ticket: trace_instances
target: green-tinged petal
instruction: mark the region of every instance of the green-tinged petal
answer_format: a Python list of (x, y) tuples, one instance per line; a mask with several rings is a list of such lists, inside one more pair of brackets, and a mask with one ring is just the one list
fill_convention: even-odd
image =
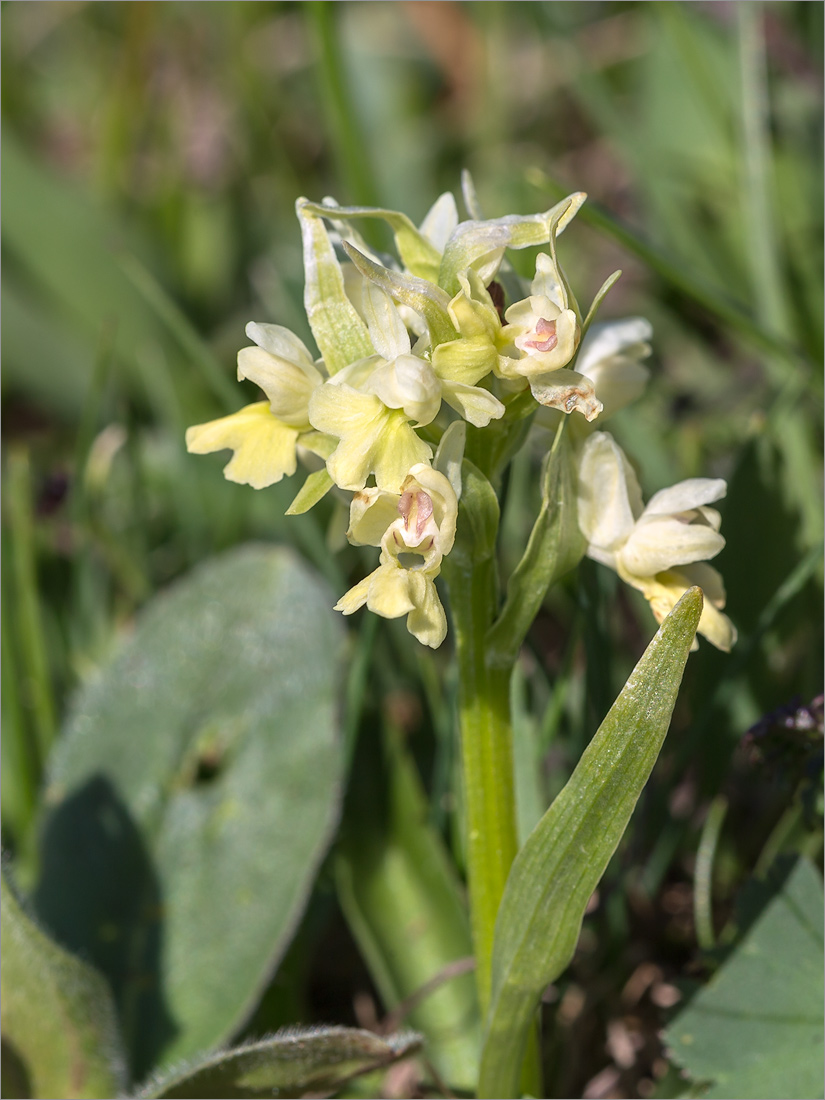
[(403, 410), (388, 409), (376, 396), (360, 392), (345, 384), (336, 385), (328, 382), (315, 391), (310, 402), (310, 421), (318, 430), (339, 438), (340, 443), (327, 461), (328, 470), (335, 483), (345, 489), (358, 490), (363, 488), (370, 473), (375, 473), (377, 487), (397, 492), (412, 466), (430, 459), (432, 451), (413, 431)]
[(379, 208), (326, 206), (318, 204), (307, 203), (306, 208), (309, 213), (331, 219), (368, 218), (377, 218), (386, 221), (393, 230), (399, 255), (406, 268), (414, 275), (435, 282), (437, 278), (440, 262), (440, 250), (425, 232), (418, 230), (404, 213)]
[(460, 334), (465, 337), (484, 336), (493, 341), (498, 339), (501, 329), (501, 322), (497, 310), (490, 294), (478, 273), (471, 269), (458, 276), (460, 290), (451, 300), (449, 308), (451, 317)]
[(502, 402), (486, 389), (457, 382), (446, 382), (442, 383), (442, 394), (444, 401), (459, 413), (463, 419), (477, 427), (484, 427), (492, 420), (501, 418), (506, 410)]
[(543, 214), (524, 216), (513, 215), (489, 221), (469, 221), (460, 223), (445, 247), (438, 278), (439, 285), (452, 295), (459, 290), (459, 275), (470, 268), (478, 272), (485, 285), (494, 277), (506, 248), (521, 248), (548, 243), (554, 234), (560, 233), (576, 212), (586, 197), (582, 192), (568, 197)]
[(308, 406), (310, 395), (324, 380), (323, 376), (311, 362), (293, 362), (265, 350), (258, 346), (243, 348), (238, 354), (238, 378), (251, 380), (262, 389), (268, 398), (272, 414), (284, 423), (303, 430), (309, 429)]
[(636, 518), (642, 511), (642, 498), (637, 479), (622, 450), (609, 433), (597, 432), (590, 436), (584, 446), (580, 460), (577, 510), (579, 525), (588, 543), (588, 553), (604, 561), (592, 551), (614, 551), (620, 548), (633, 530)]
[(602, 410), (602, 405), (596, 396), (592, 381), (584, 376), (574, 371), (561, 369), (529, 378), (531, 391), (535, 399), (543, 406), (558, 409), (565, 413), (580, 412), (588, 422), (594, 420)]
[(456, 335), (448, 313), (449, 298), (437, 285), (422, 278), (391, 271), (373, 261), (348, 243), (344, 242), (343, 248), (355, 266), (363, 275), (385, 291), (394, 299), (418, 312), (426, 321), (433, 347), (444, 341), (454, 339)]
[(409, 335), (396, 306), (386, 291), (371, 281), (365, 281), (362, 293), (362, 305), (373, 345), (378, 354), (387, 360), (411, 353), (411, 345)]
[(346, 295), (342, 272), (322, 218), (314, 216), (306, 199), (299, 199), (296, 205), (302, 232), (305, 275), (304, 305), (312, 332), (330, 375), (353, 362), (371, 355), (373, 351), (367, 327)]
[(228, 449), (235, 451), (233, 457), (224, 469), (224, 476), (229, 480), (261, 489), (278, 482), (285, 476), (291, 476), (296, 470), (296, 445), (300, 431), (281, 422), (272, 415), (267, 401), (245, 407), (236, 413), (204, 424), (191, 427), (186, 431), (186, 445), (189, 453), (202, 454)]
[(478, 335), (451, 341), (440, 345), (433, 352), (432, 362), (435, 372), (442, 380), (469, 385), (475, 385), (493, 371), (498, 365), (499, 357), (495, 347), (486, 335)]

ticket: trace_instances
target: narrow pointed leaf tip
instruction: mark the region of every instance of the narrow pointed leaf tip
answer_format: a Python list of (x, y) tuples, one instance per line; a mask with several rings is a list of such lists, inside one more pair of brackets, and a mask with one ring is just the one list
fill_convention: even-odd
[(534, 1014), (544, 988), (562, 972), (573, 955), (587, 904), (622, 837), (634, 807), (656, 761), (669, 724), (681, 679), (702, 611), (703, 599), (700, 588), (689, 588), (659, 629), (582, 757), (568, 783), (531, 834), (513, 864), (497, 919), (493, 955), (493, 989), (482, 1057), (479, 1097), (517, 1097), (519, 1072)]

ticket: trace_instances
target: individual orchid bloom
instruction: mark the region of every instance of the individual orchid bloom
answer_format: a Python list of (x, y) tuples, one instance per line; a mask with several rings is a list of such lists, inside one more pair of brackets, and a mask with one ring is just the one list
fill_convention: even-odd
[(510, 306), (505, 313), (507, 324), (502, 331), (501, 338), (504, 352), (498, 365), (503, 377), (515, 378), (521, 376), (529, 379), (565, 367), (575, 355), (580, 339), (580, 322), (576, 310), (570, 307), (568, 292), (554, 259), (548, 253), (539, 253), (536, 262), (536, 273), (531, 285), (531, 293), (529, 297)]
[(579, 412), (590, 422), (602, 411), (602, 404), (596, 395), (593, 381), (581, 372), (565, 369), (577, 351), (581, 334), (579, 315), (553, 255), (541, 252), (537, 258), (535, 275), (529, 297), (510, 306), (505, 313), (506, 326), (502, 329), (501, 338), (502, 353), (498, 359), (497, 372), (506, 379), (526, 379), (536, 400), (543, 406), (559, 410), (564, 413)]
[(428, 461), (433, 450), (416, 434), (404, 409), (389, 408), (378, 397), (340, 381), (337, 375), (315, 391), (310, 402), (310, 421), (319, 431), (338, 438), (339, 442), (327, 459), (327, 470), (333, 481), (342, 488), (356, 491), (363, 489), (370, 474), (374, 474), (377, 487), (396, 492), (412, 465)]
[(441, 403), (441, 385), (430, 362), (413, 354), (408, 332), (393, 302), (383, 290), (371, 283), (364, 286), (363, 310), (377, 355), (352, 363), (312, 393), (309, 411), (310, 424), (320, 431), (338, 438), (339, 443), (327, 460), (327, 470), (335, 483), (345, 489), (358, 490), (363, 489), (370, 474), (374, 474), (379, 489), (396, 491), (412, 466), (430, 459), (433, 450), (415, 434), (414, 427), (429, 424), (438, 413)]
[(505, 413), (505, 407), (490, 391), (477, 384), (491, 373), (499, 361), (497, 344), (501, 330), (501, 322), (490, 294), (476, 271), (470, 270), (459, 276), (460, 290), (449, 303), (448, 312), (459, 338), (437, 345), (432, 356), (433, 367), (441, 382), (443, 399), (467, 421), (478, 427), (484, 427), (493, 419), (498, 419)]
[(262, 489), (294, 473), (297, 467), (296, 449), (300, 444), (317, 452), (319, 441), (309, 421), (308, 408), (311, 395), (324, 382), (323, 363), (316, 364), (302, 341), (287, 329), (280, 326), (250, 322), (245, 332), (257, 345), (243, 349), (238, 354), (238, 378), (252, 380), (264, 391), (268, 400), (247, 406), (235, 414), (189, 428), (186, 433), (186, 448), (192, 453), (202, 454), (227, 449), (233, 450), (234, 456), (223, 470), (227, 479)]
[(645, 508), (636, 476), (621, 448), (608, 433), (598, 432), (589, 437), (582, 450), (579, 470), (578, 523), (587, 541), (587, 556), (614, 569), (624, 581), (641, 591), (650, 604), (657, 621), (661, 622), (688, 587), (696, 583), (704, 589), (705, 603), (698, 631), (720, 649), (728, 651), (736, 640), (736, 630), (723, 612), (725, 596), (721, 575), (706, 562), (721, 550), (726, 542), (719, 532), (721, 520), (718, 512), (709, 506), (727, 493), (724, 479), (691, 478), (655, 494)]
[(446, 635), (446, 617), (434, 583), (440, 571), (443, 557), (453, 548), (457, 517), (457, 496), (449, 479), (442, 473), (425, 464), (415, 464), (396, 494), (372, 487), (358, 492), (352, 502), (348, 539), (355, 545), (374, 545), (382, 547), (378, 568), (347, 592), (335, 607), (348, 616), (366, 604), (370, 611), (387, 618), (407, 617), (407, 628), (421, 643), (437, 649)]

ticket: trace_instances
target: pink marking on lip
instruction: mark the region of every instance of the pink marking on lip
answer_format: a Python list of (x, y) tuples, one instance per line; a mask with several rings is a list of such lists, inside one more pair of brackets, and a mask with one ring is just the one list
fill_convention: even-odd
[[(540, 352), (547, 352), (552, 350), (556, 347), (558, 340), (555, 321), (540, 318), (537, 323), (535, 329), (535, 336), (524, 340), (523, 343), (524, 348), (530, 348)], [(544, 336), (544, 340), (539, 339)]]
[(411, 518), (414, 523), (415, 536), (420, 540), (433, 512), (433, 505), (430, 496), (422, 491), (415, 492), (407, 490), (400, 498), (398, 504), (398, 511), (404, 520), (405, 526), (409, 531)]

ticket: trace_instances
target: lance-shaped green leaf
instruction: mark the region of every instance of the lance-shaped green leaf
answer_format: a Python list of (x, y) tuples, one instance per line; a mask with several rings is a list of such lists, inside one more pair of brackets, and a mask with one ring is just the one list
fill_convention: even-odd
[(374, 354), (367, 327), (346, 295), (342, 271), (323, 220), (308, 211), (309, 204), (306, 199), (299, 199), (296, 204), (302, 233), (305, 276), (304, 304), (312, 332), (330, 376), (351, 363)]
[(325, 468), (314, 472), (308, 475), (302, 487), (286, 511), (285, 515), (300, 515), (308, 511), (318, 503), (335, 484)]
[(376, 263), (345, 241), (343, 245), (345, 251), (361, 274), (382, 288), (392, 297), (420, 313), (427, 323), (433, 348), (441, 343), (456, 339), (458, 335), (450, 319), (448, 308), (450, 300), (446, 293), (433, 283), (414, 276), (391, 271)]
[(305, 208), (312, 214), (330, 219), (378, 218), (388, 223), (393, 231), (399, 255), (404, 265), (411, 274), (433, 282), (437, 281), (441, 259), (441, 255), (436, 246), (416, 228), (407, 215), (400, 212), (370, 207), (343, 207), (309, 203)]
[[(2, 1030), (4, 1049), (4, 1096), (87, 1098), (122, 1096), (126, 1083), (126, 1068), (111, 994), (105, 980), (97, 971), (56, 944), (25, 912), (3, 872), (2, 881)], [(11, 1091), (7, 1077), (6, 1055), (24, 1080), (17, 1082), (25, 1091)]]
[(307, 1092), (328, 1094), (335, 1092), (347, 1081), (362, 1074), (386, 1067), (418, 1050), (421, 1045), (420, 1035), (409, 1032), (382, 1037), (367, 1031), (341, 1027), (292, 1028), (268, 1038), (207, 1056), (201, 1060), (177, 1066), (171, 1071), (148, 1082), (138, 1095), (146, 1100), (181, 1098), (267, 1098), (280, 1095), (301, 1096)]
[(703, 604), (701, 589), (689, 588), (656, 634), (578, 764), (572, 776), (521, 849), (513, 865), (497, 917), (493, 957), (493, 991), (482, 1056), (479, 1097), (504, 1098), (517, 1096), (519, 1072), (531, 1023), (544, 988), (562, 972), (574, 954), (586, 905), (617, 847), (663, 743)]
[(538, 611), (551, 584), (579, 562), (585, 548), (585, 541), (579, 529), (576, 514), (576, 478), (574, 461), (563, 421), (558, 430), (551, 449), (545, 459), (542, 474), (542, 504), (523, 556), (508, 582), (506, 600), (501, 613), (487, 635), (488, 662), (494, 666), (507, 667), (515, 662), (520, 647)]
[(511, 215), (487, 221), (469, 221), (460, 223), (447, 243), (442, 258), (438, 281), (439, 285), (451, 296), (459, 291), (458, 274), (471, 267), (492, 278), (506, 248), (519, 249), (548, 243), (556, 235), (560, 234), (585, 200), (586, 195), (581, 192), (567, 197), (545, 213), (525, 216)]
[(428, 805), (415, 764), (403, 747), (397, 730), (386, 731), (384, 749), (365, 731), (358, 743), (336, 862), (338, 893), (342, 909), (387, 1009), (393, 1012), (406, 1002), (409, 1011), (404, 1020), (424, 1036), (426, 1056), (449, 1086), (469, 1091), (475, 1088), (480, 1051), (481, 1025), (474, 975), (466, 967), (473, 954), (468, 915), (456, 876), (442, 839), (427, 820)]
[(330, 591), (288, 550), (248, 545), (202, 566), (149, 603), (111, 661), (81, 691), (51, 759), (42, 834), (41, 875), (33, 900), (39, 918), (64, 944), (95, 964), (110, 980), (135, 1078), (162, 1062), (188, 1057), (226, 1041), (250, 1012), (292, 936), (337, 820), (343, 756), (338, 734), (338, 691), (343, 634)]

